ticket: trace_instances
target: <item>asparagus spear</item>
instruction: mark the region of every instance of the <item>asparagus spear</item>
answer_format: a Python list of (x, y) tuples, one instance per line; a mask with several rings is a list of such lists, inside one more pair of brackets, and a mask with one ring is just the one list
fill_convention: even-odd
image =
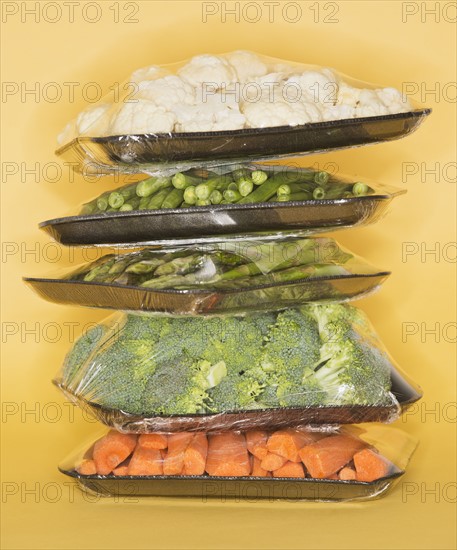
[(175, 188), (180, 189), (185, 189), (190, 186), (197, 186), (202, 182), (202, 178), (195, 177), (179, 172), (172, 177), (172, 184)]
[(140, 197), (148, 197), (160, 190), (171, 186), (170, 178), (160, 177), (152, 177), (138, 183), (136, 187), (136, 194)]
[(213, 190), (218, 189), (225, 184), (232, 182), (232, 177), (229, 175), (224, 175), (210, 179), (203, 183), (201, 183), (195, 187), (195, 193), (198, 198), (203, 200), (208, 199), (210, 195)]
[(169, 208), (171, 209), (176, 208), (180, 205), (183, 200), (184, 192), (182, 189), (173, 188), (166, 196), (162, 203), (161, 208)]
[(167, 188), (164, 188), (159, 191), (155, 193), (152, 197), (148, 197), (148, 201), (147, 204), (146, 209), (160, 209), (165, 199), (171, 191)]

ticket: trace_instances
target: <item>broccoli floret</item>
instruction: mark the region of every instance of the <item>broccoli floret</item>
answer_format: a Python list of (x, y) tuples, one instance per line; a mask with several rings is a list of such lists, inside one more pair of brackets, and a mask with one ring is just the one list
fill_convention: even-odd
[[(265, 384), (276, 388), (276, 397), (280, 406), (303, 406), (318, 404), (322, 401), (322, 391), (311, 381), (304, 382), (305, 373), (312, 370), (319, 360), (320, 354), (320, 340), (318, 326), (315, 320), (307, 310), (290, 309), (278, 314), (276, 323), (271, 329), (262, 353), (261, 364), (262, 368), (265, 373)], [(266, 404), (265, 398), (272, 402), (273, 393), (270, 389), (267, 394), (260, 397), (261, 402)]]
[(264, 387), (254, 378), (242, 375), (232, 375), (226, 377), (217, 385), (208, 392), (210, 400), (207, 406), (212, 413), (239, 410), (252, 410), (260, 407), (256, 400)]
[(62, 380), (67, 387), (70, 387), (73, 380), (79, 371), (87, 362), (99, 343), (106, 334), (108, 330), (108, 326), (100, 324), (90, 329), (77, 340), (71, 350), (67, 355), (64, 360)]
[(327, 404), (368, 405), (385, 405), (392, 404), (393, 399), (390, 393), (392, 365), (386, 353), (379, 349), (376, 336), (363, 314), (351, 306), (332, 305), (328, 306), (315, 307), (314, 312), (318, 321), (323, 343), (321, 347), (320, 361), (313, 373), (308, 373), (307, 377), (311, 377), (327, 392), (326, 400)]

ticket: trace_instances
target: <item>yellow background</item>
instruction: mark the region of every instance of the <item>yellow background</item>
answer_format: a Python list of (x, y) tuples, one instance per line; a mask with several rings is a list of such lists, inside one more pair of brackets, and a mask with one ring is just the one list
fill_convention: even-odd
[[(3, 355), (2, 370), (4, 413), (2, 420), (3, 542), (4, 549), (191, 548), (455, 549), (455, 415), (455, 331), (436, 337), (420, 332), (421, 323), (444, 330), (456, 321), (455, 263), (449, 261), (456, 250), (445, 244), (455, 241), (455, 182), (429, 176), (423, 183), (420, 173), (402, 183), (402, 162), (444, 166), (455, 159), (455, 105), (448, 85), (448, 97), (428, 95), (425, 102), (435, 112), (417, 133), (401, 141), (302, 159), (302, 164), (336, 162), (342, 172), (368, 177), (408, 189), (408, 194), (394, 201), (389, 216), (376, 225), (338, 233), (339, 242), (370, 261), (394, 272), (381, 291), (361, 303), (396, 360), (424, 388), (425, 398), (398, 426), (420, 438), (420, 445), (402, 481), (382, 500), (364, 503), (332, 504), (289, 502), (202, 502), (198, 500), (148, 499), (135, 503), (105, 499), (91, 504), (76, 491), (73, 495), (56, 468), (59, 461), (99, 428), (75, 410), (73, 419), (61, 395), (49, 384), (69, 346), (68, 323), (75, 323), (77, 333), (87, 322), (103, 320), (107, 312), (58, 306), (42, 301), (20, 282), (23, 275), (46, 275), (71, 264), (69, 249), (60, 249), (61, 261), (52, 263), (56, 247), (45, 246), (50, 240), (36, 227), (40, 221), (69, 213), (82, 201), (113, 185), (110, 181), (94, 184), (76, 175), (72, 183), (65, 171), (58, 182), (34, 181), (34, 176), (2, 174)], [(112, 1), (98, 3), (103, 15), (98, 23), (86, 23), (80, 15), (84, 2), (76, 2), (74, 23), (64, 15), (57, 23), (20, 21), (20, 14), (8, 17), (2, 26), (2, 81), (29, 87), (36, 83), (62, 82), (98, 82), (105, 91), (142, 65), (177, 61), (198, 53), (249, 49), (277, 57), (335, 67), (354, 77), (401, 88), (404, 82), (416, 83), (420, 90), (455, 81), (455, 26), (447, 21), (455, 12), (421, 18), (420, 13), (402, 22), (402, 2), (337, 1), (336, 23), (323, 22), (326, 2), (320, 3), (319, 23), (314, 21), (316, 4), (301, 1), (302, 17), (296, 24), (285, 21), (279, 7), (273, 24), (266, 14), (255, 24), (215, 14), (202, 23), (202, 3), (190, 1), (172, 2), (140, 1), (136, 23), (113, 23)], [(58, 130), (85, 105), (80, 92), (71, 103), (65, 93), (59, 103), (17, 94), (2, 98), (2, 169), (26, 162), (26, 168), (58, 162), (53, 153)], [(443, 246), (448, 258), (412, 255), (402, 259), (402, 246)], [(419, 333), (402, 340), (403, 323), (418, 323)], [(39, 323), (39, 337), (23, 332)], [(52, 330), (57, 325), (63, 327), (61, 337)], [(128, 13), (119, 2), (121, 20)], [(53, 422), (56, 412), (54, 402), (61, 417)]]

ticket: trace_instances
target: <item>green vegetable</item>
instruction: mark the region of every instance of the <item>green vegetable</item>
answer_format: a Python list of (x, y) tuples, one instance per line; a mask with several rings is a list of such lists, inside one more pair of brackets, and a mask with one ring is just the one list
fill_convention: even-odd
[(268, 178), (268, 174), (265, 172), (261, 170), (256, 170), (251, 173), (251, 178), (254, 184), (257, 185), (262, 185)]
[(353, 185), (352, 189), (352, 193), (356, 196), (360, 196), (369, 194), (373, 192), (373, 188), (372, 190), (367, 184), (360, 182), (358, 182)]
[(223, 198), (223, 196), (221, 192), (217, 189), (215, 189), (211, 194), (209, 198), (211, 204), (220, 204)]
[(184, 189), (190, 186), (196, 186), (202, 182), (202, 178), (193, 177), (180, 172), (175, 174), (172, 178), (172, 185), (176, 188), (180, 189)]
[(196, 203), (194, 204), (197, 206), (206, 206), (211, 205), (211, 200), (209, 199), (197, 199)]
[(210, 179), (203, 183), (201, 183), (195, 187), (195, 193), (198, 199), (204, 200), (209, 199), (210, 195), (213, 190), (218, 189), (222, 186), (231, 182), (232, 180), (231, 176), (227, 175), (223, 175)]
[(190, 186), (186, 188), (184, 192), (183, 197), (186, 203), (190, 205), (194, 205), (195, 204), (197, 200), (197, 196), (195, 192), (195, 186)]
[(253, 190), (254, 185), (252, 180), (248, 179), (243, 179), (238, 182), (238, 189), (241, 196), (244, 197), (248, 196)]
[(161, 208), (176, 208), (180, 205), (183, 200), (184, 193), (182, 189), (174, 188), (169, 192), (163, 201)]
[(313, 194), (312, 195), (314, 199), (320, 200), (326, 198), (326, 194), (325, 190), (321, 187), (317, 187), (313, 190)]
[(242, 198), (239, 202), (242, 203), (254, 203), (266, 201), (276, 194), (279, 187), (284, 184), (294, 183), (302, 180), (301, 174), (297, 172), (281, 172), (270, 177), (265, 183), (258, 187), (251, 193), (247, 196)]
[(133, 206), (131, 204), (127, 203), (124, 203), (119, 209), (119, 211), (131, 211), (133, 210)]
[(120, 208), (124, 203), (125, 200), (122, 194), (116, 191), (112, 192), (111, 192), (108, 198), (108, 203), (111, 208), (116, 209)]
[(223, 196), (225, 200), (229, 203), (233, 203), (237, 202), (242, 198), (240, 193), (238, 191), (227, 189), (226, 191), (225, 189)]
[(136, 194), (140, 197), (148, 197), (152, 195), (158, 191), (165, 188), (170, 187), (170, 182), (169, 178), (161, 177), (152, 177), (138, 183), (136, 187)]
[(168, 188), (164, 188), (157, 192), (155, 194), (148, 198), (146, 209), (160, 209), (162, 206), (164, 201), (168, 196), (170, 194), (170, 190)]
[(314, 178), (314, 182), (318, 184), (319, 185), (325, 185), (329, 180), (329, 175), (327, 172), (323, 171), (318, 171), (320, 172), (316, 172)]
[(97, 208), (101, 211), (106, 211), (106, 210), (108, 207), (108, 200), (107, 196), (103, 196), (103, 195), (96, 200)]

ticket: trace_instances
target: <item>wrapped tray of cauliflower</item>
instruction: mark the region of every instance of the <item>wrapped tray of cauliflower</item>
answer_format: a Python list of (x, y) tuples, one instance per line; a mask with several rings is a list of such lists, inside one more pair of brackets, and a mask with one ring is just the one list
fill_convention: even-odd
[(198, 55), (187, 61), (165, 66), (151, 66), (135, 70), (120, 89), (125, 91), (114, 102), (112, 95), (82, 111), (59, 135), (57, 154), (77, 162), (80, 170), (95, 170), (104, 174), (116, 170), (128, 172), (159, 169), (169, 163), (182, 168), (191, 167), (196, 163), (226, 160), (265, 159), (355, 146), (400, 138), (414, 131), (431, 110), (416, 108), (397, 88), (380, 87), (351, 79), (331, 69), (270, 58), (246, 51), (236, 51), (220, 55)]

